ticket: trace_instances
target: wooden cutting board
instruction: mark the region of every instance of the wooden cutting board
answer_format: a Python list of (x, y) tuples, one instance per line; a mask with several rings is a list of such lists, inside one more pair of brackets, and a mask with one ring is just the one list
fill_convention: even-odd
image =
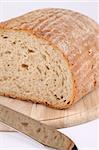
[[(64, 110), (58, 110), (50, 108), (47, 107), (39, 104), (34, 104), (30, 102), (17, 100), (15, 99), (8, 98), (4, 97), (0, 97), (0, 103), (4, 104), (4, 105), (8, 106), (13, 109), (25, 114), (46, 124), (52, 126), (56, 128), (68, 127), (77, 125), (90, 121), (99, 117), (99, 87), (92, 92), (90, 93), (78, 102), (72, 106), (68, 109)], [(13, 131), (12, 129), (6, 126), (1, 123), (0, 124), (0, 130), (3, 131)]]

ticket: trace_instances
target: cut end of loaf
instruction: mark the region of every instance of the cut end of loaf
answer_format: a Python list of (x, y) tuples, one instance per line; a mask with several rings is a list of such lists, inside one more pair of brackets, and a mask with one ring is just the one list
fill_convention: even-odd
[(62, 54), (57, 48), (53, 47), (46, 41), (36, 37), (27, 32), (23, 31), (6, 30), (2, 29), (0, 32), (0, 95), (11, 96), (9, 97), (25, 100), (29, 100), (36, 103), (42, 103), (51, 107), (61, 109), (68, 107), (72, 102), (73, 98), (72, 99), (73, 91), (73, 83), (72, 76), (67, 63)]

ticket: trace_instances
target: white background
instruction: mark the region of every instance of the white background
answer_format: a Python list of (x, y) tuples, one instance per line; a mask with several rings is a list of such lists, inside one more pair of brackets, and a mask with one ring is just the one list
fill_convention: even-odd
[[(24, 1), (20, 0), (21, 2), (15, 2), (8, 1), (10, 2), (3, 0), (5, 1), (0, 1), (0, 22), (23, 14), (30, 11), (38, 8), (53, 7), (59, 7), (74, 10), (82, 13), (92, 18), (98, 22), (99, 24), (99, 6), (98, 2), (40, 2)], [(77, 145), (79, 149), (80, 150), (99, 150), (99, 119), (96, 120), (82, 125), (80, 125), (75, 127), (69, 128), (60, 129), (60, 131), (72, 138)], [(45, 150), (50, 148), (47, 148), (33, 140), (25, 136), (18, 133), (0, 132), (0, 150)]]

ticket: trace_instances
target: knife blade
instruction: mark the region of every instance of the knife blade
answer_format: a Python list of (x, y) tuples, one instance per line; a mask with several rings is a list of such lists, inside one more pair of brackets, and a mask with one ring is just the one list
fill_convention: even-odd
[(1, 104), (0, 105), (0, 121), (9, 126), (26, 135), (30, 137), (43, 144), (44, 145), (49, 146), (49, 147), (61, 150), (76, 150), (78, 149), (74, 147), (76, 147), (72, 140), (60, 132), (53, 128), (40, 122), (25, 115), (10, 108)]

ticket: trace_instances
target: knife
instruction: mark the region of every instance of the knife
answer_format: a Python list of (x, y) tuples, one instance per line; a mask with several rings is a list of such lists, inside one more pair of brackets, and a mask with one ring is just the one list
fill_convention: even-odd
[(77, 148), (76, 146), (71, 139), (66, 136), (60, 132), (53, 128), (40, 122), (25, 115), (10, 108), (1, 104), (0, 105), (0, 121), (9, 126), (26, 135), (47, 146), (53, 148), (60, 150), (77, 150)]

